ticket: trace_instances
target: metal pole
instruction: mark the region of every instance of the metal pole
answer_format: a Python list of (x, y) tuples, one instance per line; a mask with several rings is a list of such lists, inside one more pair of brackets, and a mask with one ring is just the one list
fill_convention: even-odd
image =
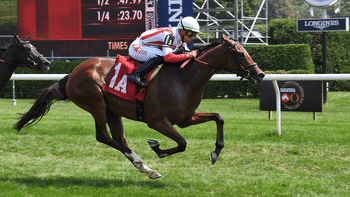
[(268, 0), (266, 0), (266, 27), (265, 31), (266, 29), (265, 38), (266, 38), (265, 41), (267, 45), (268, 43), (268, 10), (269, 12), (268, 7)]
[[(327, 40), (327, 34), (328, 33), (324, 32), (322, 34), (322, 47), (323, 61), (322, 66), (323, 64), (323, 74), (326, 74), (327, 72), (327, 42), (326, 44)], [(324, 103), (327, 103), (327, 81), (323, 81), (324, 100)]]
[(234, 0), (234, 4), (235, 8), (234, 12), (236, 13), (234, 13), (235, 17), (235, 29), (234, 27), (235, 31), (235, 38), (238, 42), (239, 37), (238, 39), (238, 0)]
[(240, 41), (242, 45), (244, 41), (243, 35), (244, 29), (244, 2), (245, 1), (241, 0), (241, 41)]
[[(208, 29), (209, 25), (209, 15), (207, 15), (207, 43), (210, 43), (209, 36), (210, 32), (209, 31), (209, 27)], [(206, 2), (207, 9), (209, 9), (209, 0)]]
[[(322, 32), (322, 48), (323, 64), (322, 62), (323, 68), (323, 74), (326, 74), (327, 72), (327, 34), (326, 32)], [(324, 103), (327, 103), (327, 81), (323, 81), (323, 87), (324, 99)], [(322, 12), (322, 16), (324, 20), (325, 19), (327, 18), (327, 10), (325, 7)]]

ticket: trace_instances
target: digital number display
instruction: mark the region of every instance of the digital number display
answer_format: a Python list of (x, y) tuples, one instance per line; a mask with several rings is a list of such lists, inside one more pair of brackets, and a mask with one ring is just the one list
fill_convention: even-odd
[(154, 20), (152, 21), (154, 17), (154, 0), (86, 0), (82, 0), (81, 2), (82, 10), (81, 8), (82, 20), (82, 38), (121, 38), (119, 37), (128, 38), (135, 38), (147, 29), (151, 29), (154, 28)]
[(146, 30), (155, 28), (155, 0), (17, 0), (18, 35), (22, 38), (24, 38), (31, 34), (31, 41), (36, 42), (35, 45), (39, 51), (43, 53), (47, 56), (55, 55), (53, 56), (97, 56), (114, 55), (118, 54), (127, 55), (129, 44), (137, 37)]

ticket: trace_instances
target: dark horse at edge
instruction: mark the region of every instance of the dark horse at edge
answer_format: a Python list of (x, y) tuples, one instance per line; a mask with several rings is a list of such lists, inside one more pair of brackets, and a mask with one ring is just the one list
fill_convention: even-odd
[[(248, 79), (254, 83), (261, 82), (265, 75), (258, 67), (244, 48), (238, 43), (222, 34), (222, 43), (213, 44), (207, 47), (199, 54), (197, 59), (191, 61), (179, 71), (179, 65), (165, 65), (150, 83), (144, 101), (144, 121), (148, 126), (175, 141), (178, 146), (168, 149), (161, 149), (157, 140), (147, 140), (154, 152), (161, 158), (186, 150), (186, 140), (174, 129), (173, 124), (182, 128), (210, 121), (215, 121), (217, 125), (216, 149), (210, 155), (212, 165), (216, 162), (224, 145), (223, 132), (224, 119), (217, 113), (198, 112), (196, 110), (200, 103), (205, 85), (218, 70), (226, 70)], [(102, 90), (108, 79), (115, 60), (106, 58), (94, 58), (86, 61), (77, 66), (69, 75), (44, 90), (32, 107), (13, 128), (18, 130), (39, 120), (45, 115), (54, 101), (70, 99), (78, 106), (87, 111), (94, 117), (96, 129), (96, 139), (100, 142), (115, 148), (124, 154), (140, 172), (148, 174), (149, 178), (155, 179), (160, 177), (160, 174), (146, 166), (142, 160), (134, 151), (129, 148), (124, 135), (124, 131), (121, 117), (137, 120), (136, 103), (123, 100)], [(108, 134), (106, 122), (108, 124), (112, 137)]]
[(6, 48), (0, 49), (0, 92), (2, 91), (11, 77), (17, 67), (27, 67), (34, 68), (38, 70), (45, 71), (49, 70), (50, 63), (43, 55), (39, 53), (36, 49), (29, 41), (30, 35), (24, 40), (22, 40), (15, 34), (14, 36), (15, 42), (10, 45)]

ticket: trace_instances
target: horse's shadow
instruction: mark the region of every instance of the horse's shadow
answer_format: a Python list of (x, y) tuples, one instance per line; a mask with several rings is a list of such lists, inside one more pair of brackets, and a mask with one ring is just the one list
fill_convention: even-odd
[(29, 187), (40, 187), (45, 188), (49, 187), (60, 188), (67, 188), (72, 186), (76, 186), (102, 188), (110, 187), (112, 185), (116, 187), (123, 187), (132, 185), (133, 186), (138, 186), (142, 187), (146, 186), (155, 189), (159, 189), (164, 188), (169, 186), (163, 183), (163, 182), (151, 180), (136, 181), (129, 179), (124, 180), (115, 178), (108, 179), (102, 178), (82, 178), (66, 177), (56, 176), (58, 177), (40, 178), (36, 177), (14, 178), (0, 178), (0, 182), (14, 182), (19, 184), (23, 184)]

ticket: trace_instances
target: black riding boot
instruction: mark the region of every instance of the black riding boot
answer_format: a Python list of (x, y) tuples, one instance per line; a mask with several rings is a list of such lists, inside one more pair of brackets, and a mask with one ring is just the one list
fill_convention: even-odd
[(163, 56), (159, 56), (150, 59), (144, 63), (133, 73), (129, 76), (128, 77), (129, 80), (142, 87), (147, 87), (148, 85), (144, 82), (140, 80), (143, 79), (144, 75), (152, 70), (157, 66), (163, 63), (164, 63), (164, 58)]

